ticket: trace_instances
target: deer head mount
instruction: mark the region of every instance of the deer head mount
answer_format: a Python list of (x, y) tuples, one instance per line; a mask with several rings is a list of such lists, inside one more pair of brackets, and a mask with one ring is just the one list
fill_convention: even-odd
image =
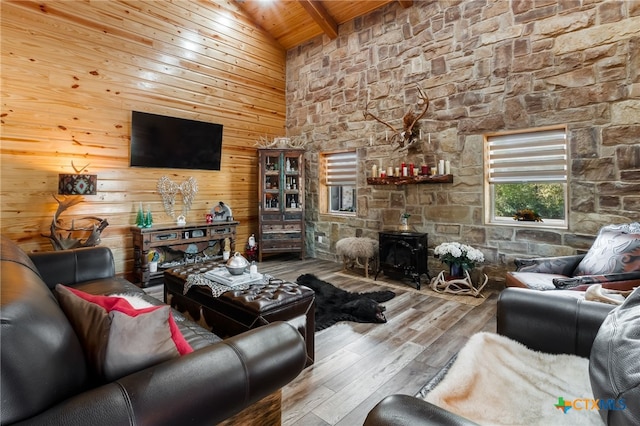
[(416, 84), (418, 95), (418, 105), (421, 105), (421, 110), (416, 114), (411, 108), (403, 117), (403, 128), (397, 129), (387, 122), (381, 119), (369, 111), (369, 103), (368, 101), (363, 114), (365, 119), (370, 117), (383, 124), (393, 132), (390, 141), (392, 145), (397, 145), (394, 149), (399, 149), (406, 150), (419, 140), (419, 126), (418, 121), (425, 115), (430, 103), (429, 98), (421, 87)]

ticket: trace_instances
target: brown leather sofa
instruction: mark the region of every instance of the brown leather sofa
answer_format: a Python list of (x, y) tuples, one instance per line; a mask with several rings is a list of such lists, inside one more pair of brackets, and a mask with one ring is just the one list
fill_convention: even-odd
[(192, 348), (193, 352), (156, 364), (109, 382), (98, 381), (89, 371), (88, 361), (75, 331), (58, 303), (53, 286), (59, 283), (93, 294), (136, 294), (153, 304), (163, 305), (126, 280), (116, 278), (112, 253), (108, 248), (100, 247), (34, 254), (30, 258), (14, 243), (3, 237), (0, 248), (1, 332), (0, 358), (2, 399), (0, 423), (4, 425), (148, 425), (212, 425), (229, 418), (255, 402), (277, 391), (300, 373), (304, 367), (306, 359), (305, 345), (299, 333), (287, 323), (278, 322), (223, 340), (173, 311), (173, 317), (181, 333)]
[[(636, 359), (640, 346), (640, 339), (637, 332), (640, 319), (640, 289), (627, 298), (627, 303), (618, 307), (567, 296), (557, 292), (545, 292), (516, 288), (507, 288), (499, 296), (497, 315), (497, 333), (517, 341), (536, 351), (555, 354), (573, 354), (589, 358), (590, 379), (595, 399), (623, 398), (627, 408), (621, 411), (599, 410), (603, 420), (608, 424), (640, 424), (640, 375)], [(476, 423), (416, 397), (407, 395), (392, 395), (385, 398), (370, 411), (363, 426), (472, 425)], [(446, 370), (436, 375), (437, 380), (441, 380)], [(430, 382), (425, 387), (432, 389), (437, 383)], [(418, 395), (426, 394), (421, 391)]]
[(577, 290), (585, 290), (589, 285), (600, 284), (604, 288), (620, 290), (630, 290), (640, 285), (640, 223), (635, 223), (605, 226), (599, 232), (592, 246), (587, 253), (578, 255), (524, 259), (519, 258), (515, 260), (516, 271), (506, 273), (506, 286), (528, 288), (538, 290), (572, 289)]

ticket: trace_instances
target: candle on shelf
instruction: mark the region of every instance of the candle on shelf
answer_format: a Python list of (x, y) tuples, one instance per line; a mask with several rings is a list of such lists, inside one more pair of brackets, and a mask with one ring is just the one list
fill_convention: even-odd
[(386, 173), (387, 177), (392, 177), (394, 175), (394, 171), (392, 166), (388, 166), (387, 171)]
[(439, 160), (438, 170), (438, 174), (443, 175), (445, 170), (445, 161), (443, 160)]
[(427, 165), (423, 164), (421, 167), (421, 174), (423, 175), (427, 175), (429, 174), (429, 170)]
[(384, 170), (384, 169), (380, 171), (380, 178), (385, 178), (386, 176), (386, 172)]
[(396, 166), (394, 175), (395, 177), (399, 177), (401, 176), (400, 173), (400, 169), (401, 168), (397, 167)]
[(420, 169), (416, 168), (414, 169), (413, 170), (413, 176), (416, 177), (419, 175), (419, 170)]
[(407, 176), (407, 170), (406, 163), (404, 162), (401, 163), (401, 168), (402, 176), (405, 177)]
[(373, 178), (377, 178), (378, 176), (378, 169), (376, 164), (375, 163), (372, 167), (372, 176)]
[(449, 160), (446, 160), (445, 165), (445, 174), (451, 174), (451, 165)]
[(414, 165), (415, 164), (411, 163), (409, 165), (409, 176), (413, 176), (415, 175), (414, 172), (415, 168), (414, 170)]

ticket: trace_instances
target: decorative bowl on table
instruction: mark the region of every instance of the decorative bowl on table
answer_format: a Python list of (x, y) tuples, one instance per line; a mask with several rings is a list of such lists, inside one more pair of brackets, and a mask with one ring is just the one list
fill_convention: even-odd
[(240, 275), (244, 273), (245, 269), (249, 266), (249, 262), (238, 252), (234, 252), (236, 253), (226, 262), (226, 267), (230, 274), (235, 275)]

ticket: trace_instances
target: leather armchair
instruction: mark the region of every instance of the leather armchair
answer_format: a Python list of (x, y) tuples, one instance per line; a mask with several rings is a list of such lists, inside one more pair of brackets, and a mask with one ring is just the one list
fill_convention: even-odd
[(516, 271), (507, 273), (506, 280), (506, 287), (519, 287), (540, 290), (568, 289), (583, 290), (594, 284), (601, 284), (604, 288), (620, 290), (630, 290), (640, 285), (640, 223), (604, 226), (599, 232), (590, 250), (585, 254), (567, 256), (526, 259), (515, 259)]
[[(602, 323), (612, 309), (612, 305), (587, 301), (553, 292), (542, 292), (525, 289), (511, 288), (503, 291), (499, 297), (497, 311), (497, 333), (517, 341), (536, 351), (559, 354), (572, 354), (589, 357), (594, 340)], [(427, 402), (420, 398), (407, 395), (392, 395), (385, 398), (372, 409), (366, 419), (364, 426), (475, 425), (476, 423)]]

